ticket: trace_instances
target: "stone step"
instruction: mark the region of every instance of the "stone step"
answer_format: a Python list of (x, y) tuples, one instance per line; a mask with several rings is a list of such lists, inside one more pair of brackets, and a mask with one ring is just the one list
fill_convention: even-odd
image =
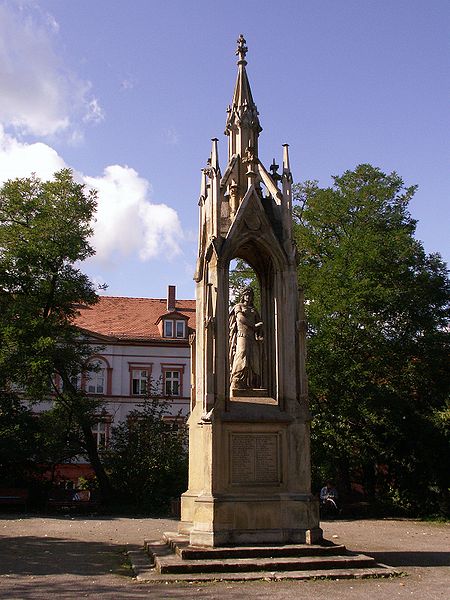
[(324, 569), (329, 570), (337, 568), (369, 568), (377, 565), (373, 558), (363, 555), (323, 556), (286, 557), (264, 558), (234, 558), (191, 560), (184, 560), (174, 553), (170, 555), (155, 555), (154, 562), (155, 568), (160, 574), (188, 573), (235, 572), (233, 573), (262, 571), (266, 572), (281, 571), (300, 571), (315, 569)]
[(189, 536), (183, 535), (178, 533), (170, 532), (163, 533), (163, 538), (166, 542), (168, 544), (172, 547), (174, 552), (177, 551), (177, 548), (181, 548), (189, 546)]
[(257, 546), (238, 546), (210, 548), (191, 546), (188, 537), (168, 531), (160, 541), (145, 540), (146, 559), (138, 559), (136, 555), (133, 569), (139, 579), (151, 581), (177, 581), (252, 580), (256, 579), (269, 580), (285, 579), (340, 578), (384, 577), (398, 575), (397, 571), (384, 565), (377, 564), (373, 558), (365, 555), (348, 552), (345, 546), (326, 541), (321, 545), (294, 544)]
[[(233, 546), (209, 548), (189, 545), (189, 537), (171, 532), (164, 533), (163, 539), (172, 550), (185, 560), (196, 560), (220, 558), (253, 558), (257, 557), (264, 558), (283, 557), (317, 556), (344, 554), (347, 551), (345, 545), (337, 545), (330, 543), (320, 545), (298, 544), (251, 546)], [(159, 547), (164, 548), (163, 542), (146, 541), (144, 546), (150, 551), (159, 552)]]
[(400, 575), (400, 572), (384, 565), (376, 565), (371, 567), (359, 568), (310, 569), (306, 570), (286, 571), (281, 570), (266, 572), (258, 571), (237, 573), (233, 572), (184, 573), (162, 574), (151, 568), (148, 555), (141, 551), (129, 551), (128, 555), (135, 575), (138, 580), (144, 582), (174, 582), (181, 581), (185, 582), (220, 581), (242, 581), (265, 580), (270, 581), (320, 579), (357, 579), (377, 577), (385, 578)]
[(288, 546), (270, 547), (247, 547), (203, 549), (190, 546), (185, 548), (178, 547), (176, 551), (179, 556), (184, 560), (200, 560), (230, 558), (261, 558), (290, 557), (321, 556), (332, 556), (345, 554), (346, 550), (345, 546), (333, 546), (329, 547), (323, 546), (311, 546), (306, 545), (302, 547)]

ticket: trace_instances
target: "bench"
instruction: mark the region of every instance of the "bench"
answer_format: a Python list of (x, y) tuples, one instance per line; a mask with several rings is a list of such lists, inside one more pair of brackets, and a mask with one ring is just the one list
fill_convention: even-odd
[(0, 488), (0, 505), (12, 505), (21, 506), (26, 509), (29, 496), (29, 493), (27, 489), (19, 488)]
[(51, 492), (50, 493), (46, 503), (47, 509), (79, 509), (83, 510), (97, 507), (99, 503), (95, 498), (92, 498), (91, 490), (72, 490), (58, 489)]

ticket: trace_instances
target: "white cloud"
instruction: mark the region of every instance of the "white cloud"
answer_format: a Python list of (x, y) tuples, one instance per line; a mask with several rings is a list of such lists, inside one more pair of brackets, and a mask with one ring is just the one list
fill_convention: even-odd
[(46, 23), (52, 31), (57, 32), (55, 33), (59, 32), (59, 24), (51, 13), (44, 13), (43, 17)]
[(97, 123), (103, 121), (105, 116), (104, 112), (97, 99), (93, 98), (88, 104), (88, 110), (83, 119), (86, 122), (92, 122)]
[(32, 172), (36, 173), (39, 178), (46, 179), (51, 178), (54, 172), (63, 168), (66, 166), (64, 161), (55, 150), (46, 144), (40, 142), (30, 144), (22, 143), (12, 136), (5, 133), (0, 124), (0, 182), (19, 177), (29, 177)]
[(92, 275), (92, 273), (89, 277), (89, 278), (94, 285), (94, 287), (99, 295), (107, 295), (108, 293), (108, 285), (105, 280), (104, 276), (100, 274), (96, 274)]
[[(181, 252), (180, 245), (183, 235), (181, 225), (176, 211), (165, 204), (155, 204), (150, 202), (151, 184), (133, 169), (125, 166), (113, 165), (106, 168), (102, 176), (94, 177), (74, 173), (76, 180), (98, 190), (98, 205), (92, 242), (97, 254), (90, 262), (104, 264), (111, 261), (115, 262), (125, 257), (136, 256), (143, 262), (158, 257), (171, 258)], [(52, 148), (44, 143), (22, 143), (10, 135), (6, 134), (0, 125), (0, 183), (16, 177), (28, 177), (34, 171), (41, 179), (50, 179), (54, 172), (66, 166), (65, 160)]]
[(112, 165), (105, 169), (102, 177), (84, 177), (85, 183), (99, 191), (98, 206), (93, 242), (97, 252), (96, 258), (106, 262), (116, 254), (127, 256), (136, 253), (143, 261), (160, 256), (172, 257), (180, 252), (180, 242), (182, 238), (182, 229), (176, 211), (164, 204), (153, 204), (148, 200), (151, 189), (149, 182), (139, 176), (135, 170), (127, 166)]
[(79, 79), (65, 67), (58, 56), (57, 41), (59, 27), (52, 15), (41, 12), (39, 8), (32, 5), (8, 5), (3, 2), (0, 6), (0, 80), (1, 84), (0, 105), (0, 122), (6, 127), (13, 127), (17, 132), (42, 136), (50, 136), (63, 131), (68, 131), (84, 118), (88, 121), (97, 122), (103, 118), (103, 112), (97, 99), (92, 97), (90, 83)]
[[(66, 68), (59, 57), (58, 44), (59, 26), (55, 19), (33, 2), (7, 4), (0, 1), (0, 183), (12, 178), (30, 176), (33, 171), (41, 179), (50, 179), (55, 172), (67, 166), (63, 158), (46, 142), (25, 143), (21, 134), (31, 134), (46, 138), (63, 132), (69, 144), (77, 144), (83, 141), (83, 124), (94, 124), (104, 120), (104, 112), (98, 99), (93, 95), (90, 82), (81, 80)], [(150, 201), (151, 184), (130, 167), (113, 165), (106, 168), (102, 176), (96, 177), (75, 173), (76, 180), (98, 189), (98, 206), (92, 242), (98, 254), (90, 261), (99, 266), (107, 262), (114, 263), (135, 255), (143, 262), (158, 257), (168, 258), (179, 254), (183, 234), (177, 212), (165, 204), (156, 204)], [(168, 130), (167, 135), (169, 143), (177, 143), (178, 137), (174, 130)], [(132, 80), (123, 80), (122, 89), (131, 89), (134, 84)]]

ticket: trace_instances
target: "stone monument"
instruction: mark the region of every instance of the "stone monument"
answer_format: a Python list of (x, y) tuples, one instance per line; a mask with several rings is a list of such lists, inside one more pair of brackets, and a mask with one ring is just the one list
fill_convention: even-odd
[[(182, 497), (179, 533), (189, 536), (190, 545), (207, 547), (256, 544), (314, 544), (322, 540), (317, 499), (311, 495), (310, 470), (310, 424), (305, 367), (305, 325), (302, 295), (297, 286), (296, 250), (292, 235), (292, 178), (289, 162), (288, 144), (284, 144), (281, 174), (275, 160), (268, 171), (258, 156), (258, 139), (262, 130), (246, 71), (246, 42), (241, 34), (237, 46), (238, 72), (232, 103), (228, 108), (225, 133), (228, 137), (228, 163), (223, 175), (219, 166), (217, 139), (213, 139), (211, 154), (203, 171), (199, 207), (199, 241), (196, 273), (197, 327), (192, 356), (192, 408), (189, 420), (189, 487)], [(261, 296), (260, 310), (255, 307), (252, 289), (245, 289), (239, 299), (229, 300), (229, 263), (238, 257), (246, 261), (257, 275)]]

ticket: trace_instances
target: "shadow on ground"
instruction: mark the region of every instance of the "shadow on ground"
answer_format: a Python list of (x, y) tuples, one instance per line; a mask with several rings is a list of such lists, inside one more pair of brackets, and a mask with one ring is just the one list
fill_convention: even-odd
[[(9, 581), (8, 589), (3, 589), (0, 583), (0, 600), (38, 600), (55, 597), (59, 600), (71, 600), (81, 598), (94, 598), (98, 600), (146, 600), (150, 597), (154, 600), (172, 600), (179, 599), (188, 600), (193, 597), (208, 600), (217, 600), (218, 596), (213, 586), (202, 588), (195, 587), (195, 593), (192, 586), (178, 584), (167, 586), (151, 586), (150, 591), (147, 585), (139, 584), (133, 581), (117, 579), (114, 583), (87, 579), (82, 580), (62, 581), (60, 579), (50, 584), (46, 579), (38, 579), (31, 581)], [(270, 592), (270, 596), (259, 592), (255, 595), (250, 588), (249, 598), (273, 600), (273, 591)], [(234, 595), (232, 589), (230, 598), (239, 600), (242, 596), (242, 591), (238, 586), (234, 586)]]
[[(5, 536), (0, 538), (0, 555), (2, 559), (0, 563), (0, 575), (50, 575), (67, 574), (91, 576), (109, 573), (124, 573), (125, 550), (123, 546), (98, 542), (90, 542), (50, 537), (40, 537), (30, 536), (10, 537)], [(128, 549), (138, 549), (138, 546), (128, 545)]]
[(27, 512), (19, 513), (16, 511), (9, 511), (1, 506), (0, 519), (3, 521), (11, 521), (31, 519), (51, 519), (58, 520), (70, 518), (72, 519), (112, 521), (120, 519), (131, 519), (135, 520), (142, 519), (162, 519), (178, 523), (179, 519), (170, 515), (157, 515), (133, 513), (134, 514), (122, 513), (112, 513), (114, 514), (86, 511), (73, 509), (65, 510), (45, 511)]
[(393, 552), (366, 552), (366, 554), (373, 557), (377, 561), (395, 567), (443, 567), (450, 566), (450, 552), (417, 551)]

